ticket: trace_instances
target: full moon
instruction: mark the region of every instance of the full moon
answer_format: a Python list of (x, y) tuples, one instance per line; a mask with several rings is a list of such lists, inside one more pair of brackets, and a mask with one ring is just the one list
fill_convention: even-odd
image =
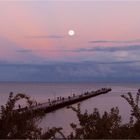
[(75, 31), (73, 30), (69, 30), (68, 33), (69, 36), (74, 36), (75, 35)]

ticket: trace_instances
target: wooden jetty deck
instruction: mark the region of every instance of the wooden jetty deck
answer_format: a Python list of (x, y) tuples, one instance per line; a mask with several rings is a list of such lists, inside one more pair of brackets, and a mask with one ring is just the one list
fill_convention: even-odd
[[(77, 103), (87, 99), (93, 97), (103, 94), (105, 94), (111, 91), (111, 88), (102, 88), (102, 89), (94, 91), (89, 92), (85, 92), (84, 94), (77, 95), (73, 95), (71, 98), (70, 96), (67, 98), (59, 98), (56, 100), (51, 101), (49, 100), (48, 102), (40, 104), (38, 104), (35, 106), (28, 108), (30, 110), (42, 110), (46, 112), (47, 113), (51, 112), (64, 107), (71, 105), (75, 103)], [(28, 110), (27, 109), (26, 107), (24, 108), (16, 109), (20, 112)]]

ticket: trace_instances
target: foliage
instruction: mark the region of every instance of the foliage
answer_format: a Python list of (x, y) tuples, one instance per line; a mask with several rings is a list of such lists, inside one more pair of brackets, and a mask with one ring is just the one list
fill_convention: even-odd
[(75, 111), (79, 120), (79, 127), (75, 124), (72, 123), (71, 125), (72, 129), (73, 127), (74, 133), (72, 132), (69, 137), (69, 138), (84, 139), (91, 139), (97, 138), (95, 139), (102, 138), (109, 138), (114, 134), (115, 130), (116, 130), (120, 127), (121, 117), (119, 114), (119, 109), (117, 108), (112, 108), (110, 112), (104, 112), (103, 116), (102, 114), (101, 116), (97, 108), (95, 108), (93, 112), (94, 113), (88, 114), (87, 111), (83, 114), (81, 112), (79, 104), (77, 109), (72, 107), (69, 107), (74, 111)]
[(53, 139), (57, 139), (59, 137), (65, 139), (66, 139), (65, 135), (60, 131), (64, 128), (58, 128), (54, 127), (50, 129), (48, 129), (48, 131), (41, 135), (41, 139), (51, 139), (49, 138)]
[[(140, 109), (139, 105), (140, 93), (140, 89), (139, 89), (136, 95), (136, 96), (135, 100), (130, 92), (129, 91), (128, 96), (122, 95), (121, 97), (123, 98), (127, 101), (131, 108), (131, 115), (129, 125), (130, 126), (130, 130), (128, 134), (129, 134), (131, 138), (140, 139)], [(134, 120), (135, 118), (135, 122)]]
[[(131, 107), (131, 110), (132, 114), (130, 114), (130, 120), (128, 123), (124, 124), (122, 122), (121, 117), (119, 114), (119, 110), (117, 107), (110, 110), (110, 112), (104, 112), (103, 115), (100, 114), (98, 109), (96, 107), (93, 112), (94, 113), (89, 114), (86, 110), (82, 115), (81, 111), (80, 106), (79, 104), (77, 108), (72, 107), (68, 107), (70, 108), (75, 112), (76, 112), (79, 122), (79, 124), (76, 124), (72, 123), (71, 126), (73, 130), (73, 131), (68, 137), (68, 138), (73, 139), (123, 139), (129, 139), (131, 138), (136, 139), (140, 138), (140, 113), (139, 102), (140, 90), (139, 90), (136, 96), (136, 99), (134, 99), (131, 93), (128, 93), (128, 96), (124, 95), (121, 96), (128, 102)], [(134, 120), (135, 117), (135, 122)]]
[[(64, 136), (62, 132), (61, 131), (62, 128), (57, 128), (55, 127), (48, 129), (48, 131), (44, 133), (42, 132), (42, 128), (38, 127), (37, 122), (42, 119), (42, 118), (45, 114), (46, 113), (42, 110), (32, 110), (32, 106), (34, 106), (37, 104), (36, 101), (31, 100), (30, 97), (29, 97), (24, 94), (18, 93), (18, 94), (14, 96), (12, 91), (10, 94), (7, 102), (6, 105), (1, 106), (0, 119), (0, 139), (35, 139), (52, 138), (56, 138), (54, 137), (58, 134), (60, 134), (60, 136), (64, 138)], [(15, 109), (16, 103), (21, 100), (25, 100), (26, 102), (26, 108), (22, 109)]]
[[(70, 125), (73, 131), (66, 137), (62, 132), (62, 128), (58, 128), (54, 127), (50, 129), (43, 133), (41, 128), (38, 127), (36, 121), (41, 120), (45, 113), (43, 110), (38, 110), (34, 111), (30, 108), (36, 104), (36, 102), (31, 100), (30, 99), (29, 97), (25, 95), (20, 93), (14, 96), (12, 92), (11, 92), (7, 102), (5, 106), (1, 106), (0, 123), (0, 139), (55, 139), (59, 138), (68, 139), (140, 139), (140, 112), (139, 101), (140, 95), (140, 91), (139, 89), (136, 95), (136, 98), (133, 97), (131, 93), (127, 93), (129, 94), (120, 96), (125, 99), (127, 101), (131, 108), (130, 120), (127, 124), (122, 123), (121, 114), (120, 116), (118, 107), (113, 108), (108, 112), (105, 111), (102, 115), (97, 108), (95, 108), (92, 113), (88, 113), (87, 109), (83, 114), (81, 111), (80, 104), (78, 104), (77, 108), (75, 108), (71, 106), (68, 108), (71, 108), (77, 115), (79, 122), (78, 124), (73, 123), (71, 124)], [(26, 100), (27, 107), (26, 109), (21, 111), (15, 109), (15, 106), (18, 101), (23, 99)]]
[[(32, 112), (34, 111), (30, 110), (31, 106), (35, 104), (35, 102), (31, 100), (30, 99), (29, 97), (25, 95), (20, 93), (15, 96), (13, 96), (13, 92), (11, 92), (9, 96), (8, 100), (5, 106), (1, 106), (0, 124), (0, 138), (6, 139), (11, 138), (37, 138), (40, 136), (41, 132), (41, 128), (37, 127), (36, 121), (40, 119), (41, 119), (41, 117), (44, 113), (39, 111), (37, 112)], [(26, 101), (27, 107), (28, 107), (26, 111), (20, 112), (19, 111), (15, 109), (15, 105), (17, 101), (22, 100), (20, 99), (25, 99)]]

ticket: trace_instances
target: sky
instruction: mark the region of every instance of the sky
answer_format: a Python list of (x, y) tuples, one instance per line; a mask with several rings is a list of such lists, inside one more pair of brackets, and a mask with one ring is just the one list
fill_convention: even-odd
[[(122, 1), (108, 0), (97, 1), (93, 0), (44, 0), (40, 1), (26, 0), (1, 0), (0, 3), (0, 81), (25, 81), (54, 82), (140, 82), (140, 26), (140, 1), (133, 0), (135, 1), (126, 0)], [(69, 30), (75, 30), (75, 35), (71, 36), (67, 35)]]

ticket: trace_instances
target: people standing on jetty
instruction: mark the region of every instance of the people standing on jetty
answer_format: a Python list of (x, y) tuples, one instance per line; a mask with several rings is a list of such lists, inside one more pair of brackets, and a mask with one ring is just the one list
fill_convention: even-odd
[(19, 109), (21, 109), (21, 105), (18, 105)]
[(73, 92), (73, 97), (75, 97), (75, 94)]
[(48, 99), (49, 104), (50, 103), (50, 99)]
[(62, 101), (64, 101), (64, 99), (66, 98), (62, 97)]
[[(44, 103), (38, 103), (37, 105), (37, 101), (34, 107), (33, 105), (32, 109), (39, 109), (43, 108), (46, 109), (46, 113), (47, 111), (48, 107), (50, 111), (47, 112), (50, 112), (52, 108), (52, 112), (54, 109), (55, 108), (60, 108), (70, 104), (76, 103), (89, 98), (92, 97), (102, 94), (104, 94), (112, 90), (110, 89), (112, 88), (102, 88), (102, 89), (94, 91), (88, 92), (88, 91), (82, 94), (76, 95), (73, 93), (72, 96), (68, 96), (67, 98), (59, 96), (54, 100), (51, 100), (49, 97), (48, 102)], [(17, 110), (22, 111), (26, 110), (25, 111), (27, 110), (26, 106), (25, 108), (21, 108), (20, 104), (18, 107), (20, 108)], [(58, 106), (60, 105), (61, 107)]]

